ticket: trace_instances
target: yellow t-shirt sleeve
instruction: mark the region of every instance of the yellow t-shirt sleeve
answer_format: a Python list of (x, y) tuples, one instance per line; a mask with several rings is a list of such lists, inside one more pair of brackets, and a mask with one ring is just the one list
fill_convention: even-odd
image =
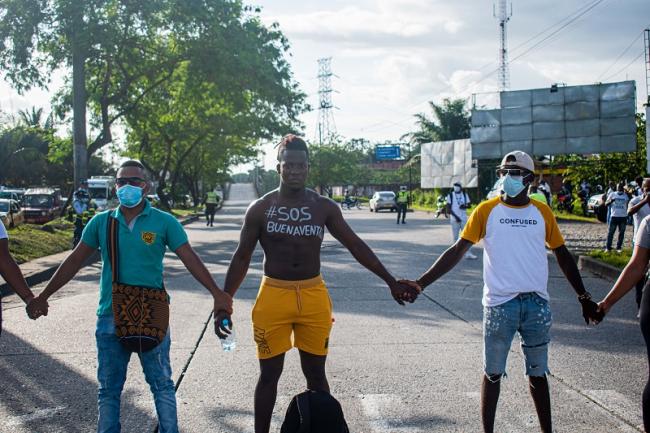
[(479, 242), (486, 234), (486, 229), (488, 217), (490, 212), (498, 202), (493, 199), (480, 203), (471, 214), (460, 236), (462, 238), (475, 244)]
[(564, 239), (559, 229), (555, 216), (549, 206), (544, 203), (540, 203), (535, 201), (531, 201), (538, 209), (544, 218), (545, 224), (545, 229), (546, 233), (545, 238), (546, 245), (551, 249), (555, 249), (565, 244)]

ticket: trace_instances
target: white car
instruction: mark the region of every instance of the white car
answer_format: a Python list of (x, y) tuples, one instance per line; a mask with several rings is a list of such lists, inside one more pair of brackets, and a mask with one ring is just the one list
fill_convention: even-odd
[(0, 219), (6, 227), (14, 227), (24, 222), (24, 213), (16, 200), (6, 199), (0, 199)]
[(375, 211), (377, 212), (383, 209), (390, 209), (391, 213), (397, 209), (396, 196), (394, 192), (390, 191), (379, 191), (375, 192), (369, 202), (369, 208), (371, 212)]

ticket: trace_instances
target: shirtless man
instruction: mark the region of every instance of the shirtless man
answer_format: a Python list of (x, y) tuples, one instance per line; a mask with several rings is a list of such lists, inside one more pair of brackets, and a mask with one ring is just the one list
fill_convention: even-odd
[[(233, 297), (246, 275), (254, 249), (259, 241), (264, 251), (264, 274), (252, 314), (253, 327), (260, 367), (260, 375), (255, 391), (255, 433), (268, 433), (277, 391), (277, 384), (283, 370), (284, 354), (294, 346), (299, 349), (302, 369), (309, 389), (330, 392), (325, 372), (325, 364), (332, 321), (332, 306), (327, 289), (320, 274), (320, 251), (325, 228), (352, 253), (359, 262), (386, 282), (394, 299), (403, 306), (405, 301), (413, 302), (419, 293), (417, 287), (396, 281), (365, 243), (357, 236), (343, 219), (339, 206), (333, 201), (305, 188), (309, 167), (307, 145), (302, 139), (294, 135), (286, 135), (279, 145), (277, 170), (281, 178), (279, 188), (252, 203), (246, 213), (239, 243), (227, 272), (224, 290)], [(227, 312), (219, 311), (215, 318), (215, 331), (222, 339), (229, 330), (223, 324), (224, 319), (231, 321)]]

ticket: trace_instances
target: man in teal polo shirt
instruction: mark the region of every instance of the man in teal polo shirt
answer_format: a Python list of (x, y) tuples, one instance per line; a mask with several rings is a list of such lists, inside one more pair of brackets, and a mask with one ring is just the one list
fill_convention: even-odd
[[(232, 312), (232, 298), (220, 289), (201, 260), (192, 249), (182, 226), (173, 216), (152, 207), (144, 197), (148, 191), (144, 168), (140, 162), (131, 160), (122, 164), (118, 170), (116, 182), (120, 207), (97, 214), (85, 227), (80, 243), (61, 265), (43, 291), (30, 306), (36, 311), (45, 307), (49, 297), (74, 277), (85, 261), (95, 250), (100, 249), (102, 254), (102, 269), (96, 331), (99, 388), (98, 395), (98, 433), (120, 433), (120, 396), (126, 377), (127, 368), (131, 353), (119, 341), (116, 335), (112, 311), (112, 272), (107, 250), (107, 226), (110, 214), (119, 221), (118, 240), (119, 280), (125, 284), (163, 288), (163, 258), (167, 247), (175, 252), (193, 276), (212, 293), (214, 300), (214, 311), (226, 310)], [(168, 331), (163, 342), (150, 351), (140, 353), (139, 357), (147, 381), (153, 394), (158, 417), (160, 433), (178, 433), (175, 391), (169, 357), (170, 336)]]

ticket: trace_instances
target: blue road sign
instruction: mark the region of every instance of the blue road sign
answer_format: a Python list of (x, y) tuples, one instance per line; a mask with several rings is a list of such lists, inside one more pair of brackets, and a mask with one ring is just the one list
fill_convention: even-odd
[(375, 156), (377, 160), (387, 160), (396, 159), (400, 158), (401, 154), (399, 145), (377, 145), (375, 148)]

